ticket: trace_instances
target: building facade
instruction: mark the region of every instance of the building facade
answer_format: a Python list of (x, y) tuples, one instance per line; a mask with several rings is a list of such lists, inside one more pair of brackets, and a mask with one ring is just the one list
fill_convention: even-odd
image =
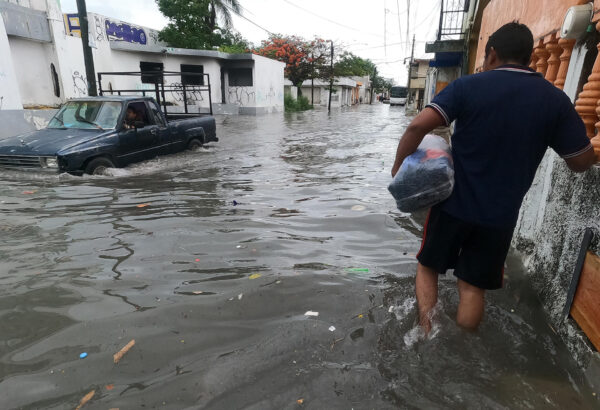
[[(311, 105), (322, 106), (328, 106), (329, 102), (329, 81), (319, 79), (309, 80), (305, 80), (299, 90), (299, 94), (307, 98)], [(335, 78), (331, 100), (331, 107), (341, 107), (353, 105), (353, 96), (357, 87), (357, 81), (346, 77)]]
[[(78, 15), (63, 14), (57, 0), (0, 0), (0, 118), (17, 123), (24, 121), (32, 126), (28, 118), (38, 116), (36, 126), (48, 116), (36, 108), (54, 108), (70, 98), (82, 97), (88, 95), (88, 81), (97, 81), (86, 77)], [(234, 114), (260, 114), (283, 111), (284, 63), (251, 54), (232, 55), (211, 50), (194, 50), (169, 48), (158, 40), (158, 31), (94, 13), (88, 13), (89, 37), (96, 72), (139, 72), (145, 65), (160, 67), (165, 71), (177, 71), (192, 70), (210, 75), (211, 96), (194, 93), (186, 94), (187, 103), (201, 111), (209, 109), (210, 102), (215, 113)], [(130, 89), (143, 91), (154, 88), (153, 84), (143, 83), (141, 76), (117, 77), (104, 76), (103, 89)], [(181, 109), (184, 92), (175, 90), (164, 97), (173, 110)], [(176, 85), (183, 80), (179, 77), (165, 77), (165, 84)], [(0, 137), (19, 130), (5, 128)]]

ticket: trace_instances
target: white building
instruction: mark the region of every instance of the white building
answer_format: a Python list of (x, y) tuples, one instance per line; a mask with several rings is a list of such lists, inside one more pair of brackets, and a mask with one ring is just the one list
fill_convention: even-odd
[[(311, 79), (303, 81), (299, 94), (307, 98), (312, 105), (328, 106), (329, 96), (329, 82), (325, 80), (317, 79), (314, 80), (314, 92), (312, 88), (312, 81)], [(349, 78), (343, 77), (339, 78), (335, 78), (334, 83), (331, 101), (331, 107), (338, 107), (349, 106), (353, 104), (353, 93), (357, 86), (357, 82)], [(314, 103), (312, 100), (314, 93)]]
[[(33, 110), (37, 108), (55, 108), (68, 99), (87, 95), (88, 87), (77, 15), (63, 15), (58, 0), (0, 0), (0, 109), (0, 121), (13, 125), (0, 130), (0, 138), (19, 131), (19, 125), (28, 128), (41, 126), (53, 112)], [(233, 55), (210, 50), (173, 49), (160, 42), (157, 31), (93, 13), (88, 13), (90, 44), (92, 48), (96, 72), (139, 72), (144, 64), (160, 66), (166, 71), (182, 71), (183, 66), (210, 75), (212, 107), (215, 113), (244, 114), (259, 114), (283, 111), (284, 63), (251, 54)], [(139, 76), (130, 78), (105, 77), (103, 88), (124, 88), (144, 90), (155, 87), (151, 84), (145, 84)], [(190, 104), (196, 104), (199, 110), (209, 108), (208, 96), (187, 95)], [(172, 92), (164, 98), (176, 108), (182, 105), (182, 93)], [(165, 83), (182, 80), (178, 77), (167, 77)]]

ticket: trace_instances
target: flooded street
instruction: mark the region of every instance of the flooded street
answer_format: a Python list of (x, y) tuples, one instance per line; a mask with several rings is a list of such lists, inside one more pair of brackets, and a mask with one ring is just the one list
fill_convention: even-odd
[[(96, 392), (84, 409), (425, 409), (591, 409), (600, 408), (559, 338), (552, 331), (514, 256), (509, 259), (504, 290), (489, 293), (485, 320), (478, 334), (465, 333), (453, 324), (458, 296), (453, 275), (441, 279), (441, 300), (432, 339), (423, 341), (415, 325), (414, 273), (425, 213), (400, 214), (386, 188), (398, 138), (407, 124), (402, 108), (376, 104), (351, 108), (328, 115), (324, 111), (251, 117), (218, 117), (219, 142), (201, 150), (160, 158), (98, 177), (47, 176), (4, 172), (0, 187), (2, 219), (0, 223), (0, 409), (72, 409), (91, 390)], [(112, 356), (134, 338), (135, 346), (115, 365)]]

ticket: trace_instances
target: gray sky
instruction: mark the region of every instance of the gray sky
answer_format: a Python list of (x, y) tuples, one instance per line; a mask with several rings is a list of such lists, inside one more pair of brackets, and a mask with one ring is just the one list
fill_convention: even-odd
[[(354, 53), (364, 58), (368, 58), (375, 62), (383, 76), (393, 78), (399, 84), (405, 84), (407, 80), (407, 72), (403, 59), (410, 56), (410, 41), (407, 43), (407, 0), (240, 0), (246, 18), (271, 32), (304, 37), (308, 39), (318, 36), (325, 39), (332, 39)], [(167, 22), (153, 0), (87, 0), (88, 11), (95, 12), (136, 24), (158, 29), (162, 28)], [(415, 57), (431, 57), (424, 53), (425, 41), (430, 41), (434, 39), (438, 25), (440, 0), (412, 0), (410, 10), (410, 25), (409, 40), (416, 35)], [(234, 26), (243, 36), (257, 45), (268, 37), (268, 33), (238, 16), (234, 16)], [(76, 0), (60, 0), (63, 12), (76, 12)]]

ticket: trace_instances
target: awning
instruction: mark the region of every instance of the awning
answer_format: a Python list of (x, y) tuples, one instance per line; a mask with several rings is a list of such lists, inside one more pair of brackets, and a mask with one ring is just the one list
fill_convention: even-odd
[(435, 59), (430, 61), (429, 64), (430, 67), (447, 67), (460, 66), (462, 65), (463, 53), (461, 52), (445, 52), (441, 53), (435, 53)]

